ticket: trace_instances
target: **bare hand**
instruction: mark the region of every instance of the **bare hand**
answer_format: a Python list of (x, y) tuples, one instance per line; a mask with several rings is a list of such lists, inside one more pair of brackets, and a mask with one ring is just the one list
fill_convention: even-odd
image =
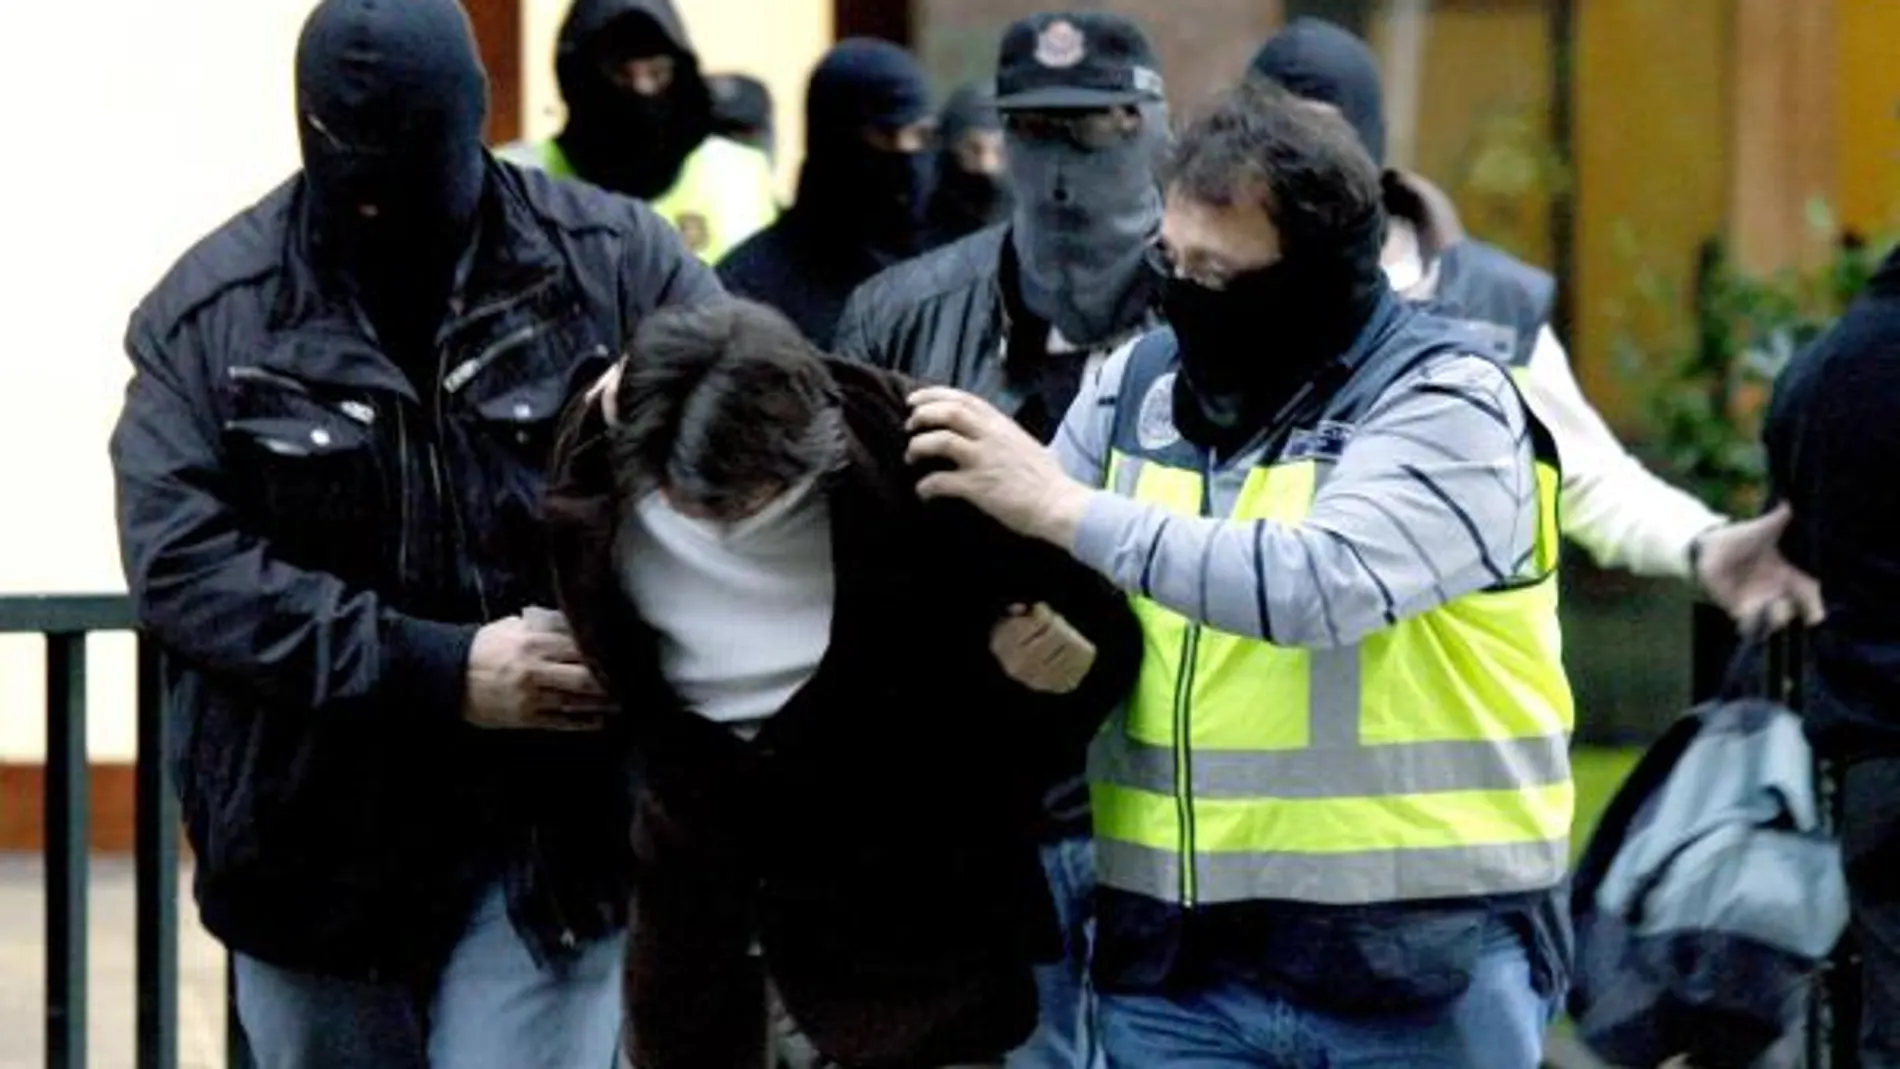
[(1708, 595), (1742, 626), (1766, 625), (1769, 631), (1780, 630), (1798, 617), (1809, 626), (1818, 625), (1826, 616), (1819, 583), (1789, 562), (1779, 551), (1779, 541), (1792, 519), (1791, 507), (1785, 503), (1757, 519), (1731, 523), (1703, 534), (1696, 578)]
[(471, 725), (487, 729), (555, 731), (599, 731), (613, 704), (583, 661), (571, 635), (514, 616), (487, 624), (477, 633), (469, 655), (463, 717)]
[(926, 498), (946, 497), (965, 500), (1016, 532), (1048, 541), (1064, 548), (1071, 548), (1091, 491), (1067, 477), (1048, 450), (988, 402), (961, 391), (936, 386), (915, 392), (909, 399), (913, 412), (906, 428), (914, 435), (906, 456), (910, 463), (938, 459), (954, 463), (954, 471), (934, 473), (919, 481), (919, 493)]
[(616, 409), (618, 389), (624, 365), (624, 359), (616, 362), (588, 390), (586, 396), (590, 402), (597, 402), (601, 409), (604, 420), (610, 427), (618, 421)]
[(1031, 609), (1018, 605), (994, 628), (991, 638), (991, 651), (1007, 675), (1030, 690), (1045, 694), (1063, 695), (1075, 692), (1088, 676), (1097, 656), (1097, 647), (1046, 604), (1039, 603)]

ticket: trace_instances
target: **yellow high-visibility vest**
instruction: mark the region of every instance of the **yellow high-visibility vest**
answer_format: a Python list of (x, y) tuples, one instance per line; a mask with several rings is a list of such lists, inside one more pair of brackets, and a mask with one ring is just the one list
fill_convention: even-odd
[[(686, 160), (674, 185), (648, 205), (680, 232), (689, 249), (708, 263), (717, 263), (727, 252), (776, 220), (778, 211), (770, 162), (762, 151), (722, 137), (708, 137)], [(523, 166), (539, 168), (559, 178), (580, 178), (556, 140), (550, 139), (539, 143), (519, 142), (497, 150), (499, 158)]]
[[(1100, 735), (1090, 759), (1101, 884), (1184, 907), (1267, 900), (1346, 906), (1532, 892), (1557, 886), (1566, 873), (1573, 798), (1568, 752), (1574, 706), (1562, 663), (1556, 576), (1558, 461), (1548, 435), (1530, 416), (1536, 448), (1540, 514), (1532, 578), (1459, 598), (1339, 649), (1306, 650), (1216, 631), (1142, 597), (1132, 599), (1146, 643), (1136, 692)], [(1176, 363), (1171, 335), (1138, 345), (1123, 381), (1107, 480), (1113, 492), (1187, 516), (1202, 516), (1210, 498), (1206, 477), (1178, 449), (1145, 449), (1134, 410)], [(1332, 463), (1326, 459), (1286, 459), (1273, 453), (1250, 471), (1214, 475), (1245, 480), (1226, 519), (1301, 523)], [(1348, 389), (1316, 421), (1351, 426), (1377, 398)]]

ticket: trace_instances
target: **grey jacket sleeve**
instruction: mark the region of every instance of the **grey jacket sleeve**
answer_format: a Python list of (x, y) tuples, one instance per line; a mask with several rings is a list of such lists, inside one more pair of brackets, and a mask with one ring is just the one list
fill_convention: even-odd
[[(1091, 502), (1073, 548), (1077, 557), (1121, 586), (1222, 631), (1269, 639), (1279, 645), (1317, 648), (1349, 645), (1401, 619), (1421, 614), (1453, 599), (1523, 576), (1531, 566), (1537, 526), (1535, 462), (1523, 403), (1501, 369), (1479, 357), (1439, 359), (1392, 386), (1367, 414), (1300, 523), (1186, 517), (1099, 491)], [(1075, 476), (1089, 476), (1104, 448), (1114, 408), (1099, 405), (1068, 443), (1065, 464)]]

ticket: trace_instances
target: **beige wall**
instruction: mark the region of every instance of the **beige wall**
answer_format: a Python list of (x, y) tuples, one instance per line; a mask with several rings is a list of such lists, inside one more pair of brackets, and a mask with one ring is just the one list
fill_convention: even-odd
[[(9, 401), (0, 425), (0, 593), (121, 590), (105, 443), (127, 371), (119, 342), (129, 309), (191, 241), (273, 186), (296, 166), (291, 63), (296, 33), (313, 0), (120, 0), (106, 4), (8, 3), (0, 14), (0, 119), (13, 152), (0, 182), (0, 284), (8, 337), (0, 352), (0, 397)], [(34, 757), (42, 750), (40, 645), (37, 639), (0, 639), (0, 761)], [(128, 641), (94, 641), (92, 745), (96, 758), (124, 759), (133, 753)], [(82, 57), (66, 46), (87, 41)]]
[[(803, 147), (803, 97), (808, 74), (833, 39), (832, 0), (676, 0), (706, 72), (744, 72), (764, 80), (774, 96), (778, 136), (779, 174), (783, 194), (789, 199)], [(555, 42), (571, 0), (523, 0), (523, 130), (526, 137), (549, 137), (560, 128), (562, 107), (553, 69)]]

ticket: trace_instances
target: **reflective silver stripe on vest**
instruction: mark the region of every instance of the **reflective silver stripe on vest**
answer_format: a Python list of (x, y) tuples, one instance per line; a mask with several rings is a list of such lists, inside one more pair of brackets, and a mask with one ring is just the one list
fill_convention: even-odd
[(1144, 459), (1121, 453), (1116, 453), (1117, 462), (1114, 466), (1113, 476), (1109, 488), (1116, 496), (1133, 499), (1143, 469), (1148, 462)]
[[(1534, 892), (1556, 887), (1566, 875), (1569, 851), (1567, 839), (1544, 842), (1416, 850), (1412, 849), (1332, 854), (1280, 853), (1220, 853), (1197, 856), (1196, 904), (1205, 905), (1278, 899), (1326, 905), (1351, 905)], [(1180, 902), (1180, 859), (1174, 852), (1098, 838), (1095, 845), (1101, 885), (1167, 902)]]
[[(1318, 747), (1270, 751), (1195, 750), (1192, 761), (1192, 793), (1197, 797), (1232, 800), (1261, 799), (1293, 800), (1406, 796), (1451, 791), (1514, 790), (1565, 783), (1569, 778), (1566, 735), (1522, 739), (1367, 745), (1335, 749)], [(1091, 777), (1100, 782), (1166, 796), (1175, 794), (1175, 753), (1169, 748), (1135, 741), (1118, 722), (1108, 728), (1121, 739), (1094, 747)]]

